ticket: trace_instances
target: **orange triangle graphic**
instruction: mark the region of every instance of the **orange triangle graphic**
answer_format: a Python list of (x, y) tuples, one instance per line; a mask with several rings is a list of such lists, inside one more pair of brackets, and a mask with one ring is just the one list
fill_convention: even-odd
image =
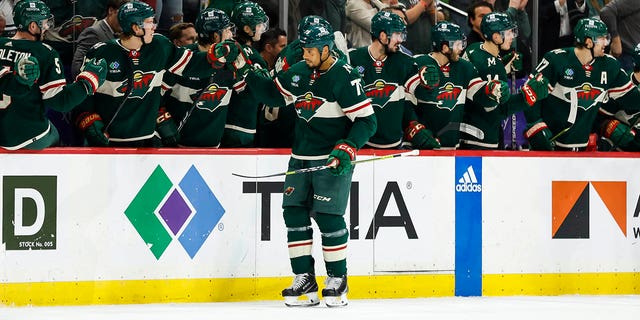
[(591, 181), (592, 185), (599, 195), (601, 199), (608, 209), (626, 238), (626, 181), (617, 181), (613, 182), (609, 181)]
[(588, 181), (552, 181), (552, 236), (555, 235), (561, 225), (575, 204), (575, 203), (584, 190), (587, 185)]

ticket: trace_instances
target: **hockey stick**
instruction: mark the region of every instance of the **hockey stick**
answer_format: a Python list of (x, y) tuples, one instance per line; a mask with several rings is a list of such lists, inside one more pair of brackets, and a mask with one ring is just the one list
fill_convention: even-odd
[[(289, 171), (266, 175), (256, 176), (251, 176), (232, 173), (233, 176), (244, 178), (256, 179), (272, 177), (280, 176), (284, 176), (298, 174), (313, 172), (328, 169), (332, 167), (325, 165), (307, 168), (305, 168)], [(414, 156), (419, 154), (419, 150), (415, 149), (410, 151), (382, 156), (366, 159), (353, 161), (351, 162), (353, 165), (363, 163), (394, 158), (409, 156)]]
[(570, 130), (575, 122), (576, 121), (578, 104), (577, 93), (573, 88), (569, 93), (571, 102), (570, 103), (570, 110), (567, 121), (569, 124), (569, 126), (565, 128), (551, 138), (550, 139), (551, 142), (553, 142)]
[(465, 17), (468, 17), (468, 13), (455, 7), (447, 3), (440, 1), (435, 1), (437, 2), (437, 6), (443, 6)]
[(116, 110), (111, 119), (105, 127), (102, 133), (109, 139), (108, 130), (121, 110), (122, 110), (128, 98), (132, 92), (134, 79), (134, 66), (133, 61), (129, 58), (128, 53), (124, 53), (127, 55), (126, 59), (128, 63), (131, 70), (127, 80), (128, 81), (127, 90), (124, 95), (124, 97), (122, 101)]
[[(511, 149), (513, 150), (517, 150), (517, 139), (516, 135), (517, 123), (517, 117), (515, 113), (511, 115)], [(514, 70), (511, 70), (511, 86), (510, 90), (512, 95), (516, 95), (517, 91), (516, 84), (516, 74)]]
[(209, 81), (205, 86), (198, 91), (197, 96), (192, 105), (178, 125), (177, 132), (180, 133), (190, 116), (197, 106), (198, 103), (206, 91), (207, 89), (214, 81), (218, 72), (215, 72), (210, 76)]
[(382, 10), (388, 7), (388, 5), (383, 3), (379, 0), (371, 0), (371, 4), (377, 8), (378, 10)]
[(437, 132), (436, 137), (440, 137), (443, 134), (450, 131), (457, 131), (464, 132), (475, 137), (479, 139), (484, 139), (484, 132), (478, 128), (474, 126), (465, 123), (455, 122), (450, 122)]

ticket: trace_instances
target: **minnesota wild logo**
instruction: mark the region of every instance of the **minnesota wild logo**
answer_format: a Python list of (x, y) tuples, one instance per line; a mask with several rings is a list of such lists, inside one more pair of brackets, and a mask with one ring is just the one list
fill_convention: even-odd
[(450, 82), (448, 82), (444, 86), (439, 87), (439, 92), (437, 96), (437, 101), (440, 102), (436, 107), (443, 109), (453, 110), (458, 103), (459, 97), (463, 90), (461, 86), (457, 86)]
[(298, 117), (305, 119), (308, 122), (313, 118), (319, 108), (324, 104), (326, 100), (313, 96), (312, 92), (308, 92), (303, 95), (298, 97), (294, 104), (294, 107)]
[[(575, 88), (574, 88), (577, 94), (578, 104), (579, 107), (585, 110), (587, 110), (594, 105), (599, 96), (604, 93), (604, 89), (592, 86), (590, 83), (585, 83), (580, 86)], [(570, 100), (570, 95), (567, 93), (568, 97)]]
[(80, 15), (75, 15), (63, 23), (59, 28), (58, 34), (65, 39), (70, 40), (73, 36), (77, 37), (83, 30), (93, 25), (97, 21), (96, 17), (84, 17)]
[[(231, 91), (227, 88), (223, 87), (219, 87), (215, 84), (211, 84), (206, 87), (196, 105), (198, 109), (206, 110), (212, 112), (213, 112), (221, 106), (228, 105), (231, 95)], [(193, 97), (194, 100), (198, 97)]]
[[(129, 98), (144, 98), (146, 95), (152, 88), (150, 87), (153, 81), (155, 74), (154, 72), (144, 73), (138, 70), (134, 72), (133, 79), (133, 84)], [(128, 90), (128, 79), (116, 90), (121, 93), (126, 93)]]
[(398, 87), (397, 84), (392, 83), (388, 83), (383, 80), (377, 80), (372, 83), (364, 87), (365, 95), (371, 99), (373, 105), (382, 108), (384, 108), (389, 101), (391, 97)]

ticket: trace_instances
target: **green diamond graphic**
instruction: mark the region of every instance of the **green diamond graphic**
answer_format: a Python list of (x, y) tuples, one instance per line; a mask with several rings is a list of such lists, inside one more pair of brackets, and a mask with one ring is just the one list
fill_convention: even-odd
[(156, 209), (160, 204), (164, 197), (174, 185), (160, 166), (158, 165), (151, 175), (147, 180), (128, 207), (124, 213), (157, 259), (162, 255), (172, 240), (171, 237), (155, 214)]

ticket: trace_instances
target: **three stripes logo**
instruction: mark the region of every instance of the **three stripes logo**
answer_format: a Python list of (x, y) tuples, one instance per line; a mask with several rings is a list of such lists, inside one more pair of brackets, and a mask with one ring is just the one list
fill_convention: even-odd
[(590, 235), (590, 202), (589, 200), (590, 186), (592, 186), (624, 236), (626, 237), (627, 224), (626, 207), (627, 200), (626, 195), (626, 181), (552, 181), (552, 239), (589, 239)]
[(131, 202), (124, 213), (157, 259), (159, 259), (173, 240), (177, 239), (188, 254), (193, 259), (224, 214), (225, 210), (193, 164), (177, 185), (173, 184), (162, 168), (158, 165)]
[(482, 186), (479, 182), (474, 171), (473, 166), (469, 165), (465, 172), (463, 174), (458, 180), (458, 182), (455, 187), (457, 192), (482, 192)]

